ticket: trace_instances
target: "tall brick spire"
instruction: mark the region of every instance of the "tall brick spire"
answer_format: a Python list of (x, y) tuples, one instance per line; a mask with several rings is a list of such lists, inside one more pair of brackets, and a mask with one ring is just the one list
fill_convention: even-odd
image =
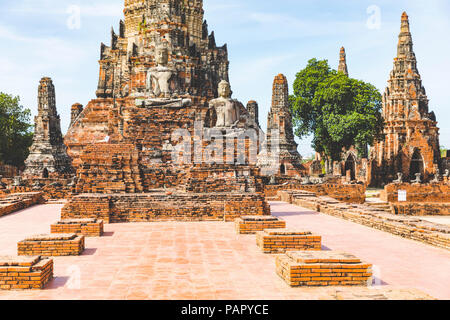
[(413, 51), (413, 43), (411, 34), (410, 29), (409, 18), (405, 11), (403, 12), (401, 20), (401, 31), (399, 37), (398, 47), (398, 51), (397, 54), (398, 58), (411, 58), (415, 59), (415, 55)]
[(56, 109), (55, 88), (51, 79), (47, 77), (41, 79), (38, 91), (38, 114), (35, 118), (35, 130), (33, 139), (33, 143), (30, 149), (30, 154), (25, 162), (26, 168), (24, 174), (31, 177), (48, 177), (51, 173), (61, 174), (71, 172), (71, 161), (66, 152), (66, 148), (64, 144), (60, 126), (60, 118)]
[(340, 50), (340, 59), (339, 64), (338, 71), (344, 73), (347, 77), (348, 75), (348, 69), (346, 59), (346, 54), (345, 49), (343, 46)]
[(401, 18), (401, 27), (398, 44), (397, 56), (394, 60), (394, 66), (385, 92), (383, 96), (383, 117), (385, 121), (384, 133), (385, 139), (381, 141), (374, 147), (376, 160), (372, 171), (377, 183), (389, 182), (396, 178), (398, 173), (402, 173), (404, 178), (414, 179), (416, 174), (420, 173), (423, 179), (427, 180), (436, 173), (436, 168), (440, 165), (439, 142), (439, 132), (434, 112), (429, 113), (428, 99), (417, 66), (417, 61), (413, 49), (413, 43), (410, 28), (408, 15), (404, 12)]
[[(302, 158), (297, 149), (298, 145), (294, 139), (291, 108), (290, 109), (288, 82), (286, 78), (283, 74), (280, 74), (275, 77), (273, 84), (272, 106), (268, 116), (267, 137), (267, 145), (269, 150), (275, 146), (279, 146), (280, 171), (278, 172), (282, 175), (298, 175), (302, 169), (301, 162)], [(276, 136), (273, 136), (274, 131), (278, 133)]]
[(404, 12), (401, 19), (401, 27), (398, 44), (397, 56), (394, 60), (394, 66), (388, 83), (388, 87), (384, 96), (385, 101), (384, 106), (384, 116), (386, 120), (392, 120), (400, 118), (407, 119), (415, 119), (419, 120), (423, 118), (428, 118), (432, 115), (428, 115), (428, 100), (417, 66), (417, 62), (413, 47), (413, 43), (410, 28), (408, 15)]

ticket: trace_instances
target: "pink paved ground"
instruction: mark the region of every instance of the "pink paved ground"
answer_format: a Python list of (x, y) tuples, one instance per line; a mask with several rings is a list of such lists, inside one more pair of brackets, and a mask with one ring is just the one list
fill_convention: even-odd
[[(143, 223), (113, 224), (105, 226), (106, 236), (99, 238), (86, 238), (86, 252), (80, 257), (55, 257), (55, 278), (45, 290), (31, 291), (0, 291), (0, 299), (331, 299), (336, 298), (336, 290), (353, 292), (354, 288), (289, 288), (275, 273), (274, 256), (261, 254), (256, 245), (255, 236), (236, 235), (233, 224), (221, 222), (164, 222), (160, 223)], [(380, 266), (382, 280), (388, 283), (380, 288), (405, 287), (412, 288), (417, 287), (437, 298), (448, 299), (450, 295), (448, 275), (450, 256), (447, 251), (400, 238), (346, 221), (308, 211), (287, 204), (274, 202), (272, 206), (273, 213), (286, 219), (289, 227), (301, 227), (324, 235), (324, 245), (329, 248), (348, 251)], [(59, 218), (61, 205), (42, 205), (0, 218), (0, 255), (16, 254), (16, 242), (31, 234), (49, 232), (49, 225)]]

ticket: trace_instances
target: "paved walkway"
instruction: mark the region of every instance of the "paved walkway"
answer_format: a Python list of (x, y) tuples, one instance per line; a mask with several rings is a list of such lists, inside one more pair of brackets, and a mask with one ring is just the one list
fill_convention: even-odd
[(50, 225), (59, 220), (60, 220), (60, 212), (63, 205), (39, 205), (23, 210), (1, 217), (0, 218), (0, 255), (17, 255), (17, 243), (22, 240), (27, 236), (37, 234), (50, 233)]
[[(83, 255), (78, 257), (55, 257), (55, 278), (45, 290), (29, 291), (0, 291), (0, 299), (262, 299), (336, 299), (341, 292), (346, 296), (356, 294), (361, 289), (349, 288), (289, 288), (275, 273), (274, 256), (262, 254), (256, 247), (255, 236), (236, 235), (233, 223), (215, 222), (163, 222), (149, 223), (110, 224), (105, 226), (105, 237), (86, 239), (86, 249)], [(283, 203), (273, 202), (272, 206), (273, 212), (287, 220), (288, 226), (305, 228), (324, 235), (324, 245), (329, 248), (348, 251), (380, 266), (383, 285), (379, 288), (388, 289), (395, 287), (419, 288), (437, 298), (450, 299), (448, 271), (450, 258), (449, 252), (407, 240), (342, 220), (309, 211)], [(0, 255), (16, 255), (16, 243), (29, 235), (49, 232), (49, 225), (59, 219), (61, 205), (42, 205), (0, 218)], [(378, 289), (364, 289), (376, 294)]]
[(417, 288), (439, 299), (450, 299), (450, 251), (433, 247), (416, 241), (410, 240), (335, 217), (318, 213), (282, 202), (271, 202), (273, 214), (286, 220), (289, 227), (296, 227), (305, 229), (321, 235), (323, 245), (332, 250), (342, 250), (353, 254), (377, 267), (379, 277), (384, 283), (398, 287)]

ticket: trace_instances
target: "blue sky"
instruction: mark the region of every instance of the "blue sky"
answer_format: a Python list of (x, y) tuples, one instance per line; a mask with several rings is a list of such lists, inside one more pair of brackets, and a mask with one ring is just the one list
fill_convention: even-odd
[[(347, 0), (343, 1), (323, 0), (203, 0), (210, 30), (215, 30), (217, 44), (228, 43), (230, 63), (230, 78), (234, 97), (245, 103), (252, 99), (257, 100), (260, 106), (260, 121), (265, 129), (270, 103), (273, 77), (279, 73), (285, 73), (291, 86), (296, 73), (304, 67), (310, 58), (328, 59), (331, 65), (337, 68), (340, 46), (346, 46), (350, 76), (372, 83), (382, 92), (385, 88), (395, 55), (402, 11), (408, 11), (419, 68), (430, 102), (430, 109), (436, 113), (441, 131), (441, 144), (450, 149), (450, 105), (448, 96), (450, 68), (448, 53), (450, 49), (450, 2), (446, 0), (397, 0)], [(117, 30), (119, 19), (123, 17), (123, 0), (1, 0), (0, 8), (0, 91), (21, 96), (22, 104), (36, 113), (37, 87), (41, 76), (51, 76), (56, 87), (57, 107), (62, 119), (62, 128), (65, 133), (70, 119), (70, 106), (77, 101), (85, 105), (95, 96), (98, 77), (98, 63), (100, 43), (104, 42), (109, 45), (111, 25)], [(79, 28), (69, 28), (70, 8), (74, 4), (81, 9)], [(312, 154), (309, 138), (299, 142), (299, 152), (305, 156)]]

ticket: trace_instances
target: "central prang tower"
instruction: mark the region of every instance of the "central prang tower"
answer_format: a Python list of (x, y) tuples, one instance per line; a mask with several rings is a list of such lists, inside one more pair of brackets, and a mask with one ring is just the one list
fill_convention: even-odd
[[(100, 185), (99, 177), (103, 178), (106, 188), (101, 187), (101, 191), (124, 192), (143, 191), (158, 188), (182, 185), (185, 169), (172, 163), (174, 145), (179, 141), (172, 141), (173, 132), (186, 129), (193, 137), (195, 124), (204, 122), (206, 128), (216, 121), (223, 109), (221, 104), (211, 108), (209, 102), (219, 97), (218, 89), (220, 83), (229, 85), (228, 70), (229, 66), (227, 46), (217, 47), (214, 34), (208, 31), (208, 24), (204, 19), (203, 0), (125, 0), (124, 20), (120, 22), (118, 32), (112, 29), (110, 46), (101, 43), (99, 80), (96, 92), (97, 99), (92, 100), (83, 110), (76, 110), (76, 115), (65, 137), (65, 142), (74, 165), (78, 170), (80, 192), (91, 192), (91, 185)], [(223, 103), (239, 110), (239, 115), (231, 124), (238, 126), (244, 122), (247, 112), (243, 106), (227, 96)]]
[(216, 47), (214, 33), (209, 34), (207, 22), (203, 20), (204, 13), (202, 0), (125, 0), (125, 22), (121, 21), (118, 34), (112, 29), (111, 36), (111, 46), (101, 45), (100, 70), (100, 76), (97, 93), (98, 98), (123, 98), (129, 95), (140, 96), (145, 96), (147, 74), (150, 68), (155, 67), (158, 47), (165, 47), (168, 55), (168, 65), (175, 73), (170, 81), (170, 86), (178, 96), (189, 96), (196, 101), (201, 97), (210, 99), (216, 97), (218, 84), (222, 80), (228, 81), (228, 57), (226, 45), (222, 47)]
[[(108, 209), (102, 212), (105, 222), (150, 221), (161, 219), (190, 220), (233, 219), (244, 214), (270, 214), (270, 209), (264, 197), (257, 167), (249, 159), (258, 148), (259, 126), (240, 102), (232, 98), (228, 74), (228, 57), (226, 45), (217, 48), (214, 33), (209, 33), (207, 24), (204, 20), (203, 2), (198, 0), (125, 0), (124, 17), (117, 32), (111, 30), (111, 45), (101, 44), (99, 80), (96, 95), (83, 110), (74, 106), (73, 121), (64, 140), (77, 171), (74, 190), (77, 194), (63, 210), (63, 217), (99, 217), (96, 205), (84, 206), (83, 202), (99, 204), (98, 199), (106, 200)], [(246, 129), (254, 129), (255, 140), (251, 138)], [(224, 137), (221, 144), (216, 138), (218, 132)], [(230, 145), (230, 152), (221, 153), (220, 150)]]
[(186, 25), (188, 33), (197, 46), (200, 46), (203, 35), (203, 22), (204, 13), (202, 0), (196, 0), (192, 1), (186, 0), (151, 0), (147, 1), (143, 0), (125, 0), (125, 7), (124, 11), (126, 32), (125, 37), (130, 38), (138, 35), (142, 22), (144, 16), (147, 21), (160, 22), (161, 18), (169, 18), (174, 22)]

